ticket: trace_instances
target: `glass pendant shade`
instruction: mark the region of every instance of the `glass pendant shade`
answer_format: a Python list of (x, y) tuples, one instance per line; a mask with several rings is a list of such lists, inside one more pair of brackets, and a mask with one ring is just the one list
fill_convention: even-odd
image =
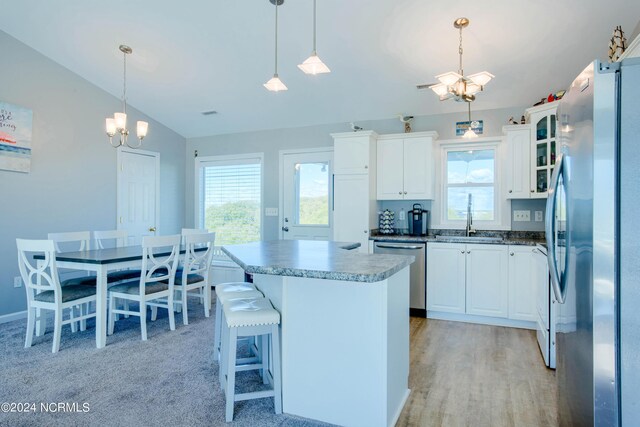
[(464, 93), (465, 93), (468, 95), (474, 95), (480, 91), (482, 90), (481, 86), (474, 83), (467, 83), (466, 85), (466, 89)]
[(139, 139), (143, 139), (147, 135), (148, 127), (148, 122), (142, 121), (137, 121), (137, 135)]
[(330, 73), (330, 69), (321, 61), (317, 54), (313, 53), (310, 57), (306, 59), (303, 63), (298, 65), (298, 68), (302, 70), (306, 74), (311, 74), (313, 75), (326, 73)]
[(453, 72), (448, 72), (436, 76), (436, 77), (440, 82), (442, 84), (447, 86), (451, 86), (462, 78), (463, 76), (457, 73)]
[(115, 125), (118, 130), (126, 129), (127, 114), (123, 113), (115, 113), (114, 116)]
[(482, 86), (486, 85), (491, 79), (495, 77), (495, 76), (488, 72), (484, 71), (479, 73), (468, 76), (468, 77), (471, 81), (477, 85)]
[(106, 118), (106, 132), (109, 137), (113, 137), (115, 134), (117, 129), (116, 126), (114, 118)]
[(478, 136), (471, 128), (470, 126), (469, 129), (464, 133), (463, 138), (477, 138)]
[(274, 74), (273, 78), (272, 78), (266, 83), (263, 86), (270, 91), (277, 92), (281, 91), (285, 91), (288, 89), (284, 83), (280, 80), (277, 74)]
[(433, 86), (431, 86), (431, 88), (437, 95), (442, 97), (448, 93), (448, 89), (446, 85), (444, 84), (437, 84)]

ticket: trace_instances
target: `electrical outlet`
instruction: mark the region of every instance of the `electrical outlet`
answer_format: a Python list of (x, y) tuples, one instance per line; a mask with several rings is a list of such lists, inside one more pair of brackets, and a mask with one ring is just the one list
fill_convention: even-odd
[(13, 284), (14, 288), (17, 288), (22, 287), (22, 280), (20, 276), (15, 276), (14, 279)]
[(278, 216), (278, 208), (265, 208), (265, 216)]
[(535, 221), (538, 222), (542, 222), (543, 220), (543, 211), (535, 211)]
[(530, 221), (530, 211), (528, 210), (515, 210), (514, 213), (513, 220), (516, 221), (521, 221), (523, 222)]

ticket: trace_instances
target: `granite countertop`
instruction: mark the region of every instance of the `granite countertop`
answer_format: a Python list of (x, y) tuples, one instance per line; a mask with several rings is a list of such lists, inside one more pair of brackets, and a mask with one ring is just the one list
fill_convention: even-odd
[[(459, 243), (495, 244), (510, 245), (523, 245), (532, 246), (541, 245), (546, 248), (546, 241), (544, 238), (544, 233), (538, 232), (515, 232), (511, 231), (503, 232), (480, 232), (466, 240), (462, 234), (451, 234), (452, 239), (447, 239), (447, 235), (437, 233), (438, 237), (434, 234), (423, 236), (413, 236), (405, 234), (391, 234), (387, 235), (379, 234), (374, 229), (370, 235), (370, 240), (392, 242), (422, 242)], [(483, 237), (502, 237), (502, 240), (490, 241), (477, 239)]]
[(278, 240), (237, 245), (223, 246), (222, 250), (234, 261), (248, 273), (299, 277), (360, 282), (376, 282), (384, 280), (415, 261), (413, 256), (377, 254), (364, 254), (357, 251), (347, 250), (359, 247), (360, 243), (348, 243), (328, 241)]

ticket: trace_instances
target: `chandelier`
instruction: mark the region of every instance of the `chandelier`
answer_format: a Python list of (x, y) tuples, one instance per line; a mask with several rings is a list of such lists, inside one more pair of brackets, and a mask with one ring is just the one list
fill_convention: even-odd
[[(126, 79), (126, 56), (132, 53), (132, 49), (128, 46), (120, 44), (119, 49), (123, 54), (124, 69), (123, 76), (123, 90), (122, 101), (123, 107), (122, 112), (116, 112), (112, 118), (106, 118), (106, 132), (109, 138), (110, 144), (115, 148), (126, 145), (131, 148), (139, 148), (142, 143), (142, 139), (147, 135), (148, 127), (148, 123), (144, 121), (137, 121), (136, 131), (138, 140), (138, 145), (133, 145), (129, 144), (128, 139), (129, 131), (127, 128), (127, 118)], [(120, 134), (119, 140), (114, 143), (113, 138), (117, 132)]]
[(475, 94), (483, 90), (484, 86), (495, 76), (486, 71), (467, 76), (464, 75), (463, 64), (462, 30), (469, 25), (469, 19), (465, 18), (459, 18), (454, 21), (454, 27), (459, 29), (459, 67), (457, 72), (450, 71), (436, 76), (439, 83), (426, 86), (435, 92), (441, 100), (453, 99), (459, 102), (471, 102), (475, 100)]

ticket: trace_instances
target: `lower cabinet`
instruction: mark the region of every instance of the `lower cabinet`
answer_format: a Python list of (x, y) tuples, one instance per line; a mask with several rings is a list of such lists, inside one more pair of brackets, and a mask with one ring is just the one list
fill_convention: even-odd
[(433, 311), (490, 316), (495, 317), (508, 317), (508, 262), (507, 247), (499, 245), (437, 243), (428, 243), (427, 248), (427, 309)]
[(535, 254), (535, 247), (527, 246), (509, 246), (509, 318), (514, 320), (537, 321), (536, 312), (536, 284), (538, 275)]
[(333, 240), (343, 242), (357, 242), (361, 244), (359, 251), (364, 253), (368, 253), (369, 247), (369, 238), (371, 203), (370, 190), (370, 177), (366, 174), (336, 174), (334, 177), (334, 203), (333, 222)]
[(513, 246), (490, 244), (474, 244), (429, 242), (427, 246), (427, 311), (443, 312), (536, 322), (535, 273), (535, 260), (532, 246)]

